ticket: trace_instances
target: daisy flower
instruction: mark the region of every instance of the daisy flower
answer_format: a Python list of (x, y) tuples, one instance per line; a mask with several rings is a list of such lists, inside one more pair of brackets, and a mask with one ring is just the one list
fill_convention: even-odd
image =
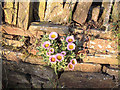
[(55, 32), (51, 32), (49, 35), (49, 39), (55, 40), (58, 36), (59, 35)]
[(54, 53), (54, 48), (50, 48), (49, 52), (52, 53)]
[(74, 65), (71, 63), (69, 63), (68, 66), (69, 70), (73, 70), (74, 69)]
[(71, 51), (75, 49), (75, 44), (73, 43), (68, 43), (67, 48), (67, 49)]
[(69, 36), (66, 38), (66, 42), (70, 43), (74, 42), (74, 37), (73, 36)]
[(67, 54), (65, 53), (67, 52), (63, 51), (60, 53), (64, 56)]
[(57, 53), (59, 54), (56, 54), (56, 57), (57, 61), (62, 61), (64, 58), (62, 54), (61, 53)]
[(51, 45), (49, 41), (45, 41), (42, 46), (44, 47), (42, 48), (48, 49), (50, 46)]
[(73, 65), (76, 65), (77, 63), (76, 59), (72, 59), (71, 62)]
[(51, 63), (55, 63), (56, 61), (56, 57), (57, 56), (53, 55), (49, 57), (49, 59)]

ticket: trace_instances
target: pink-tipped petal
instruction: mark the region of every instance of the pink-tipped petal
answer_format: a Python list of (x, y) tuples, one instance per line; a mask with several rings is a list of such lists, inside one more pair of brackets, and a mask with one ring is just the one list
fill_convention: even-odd
[(71, 43), (73, 43), (75, 41), (73, 36), (69, 36), (66, 38), (66, 42)]
[(71, 63), (69, 63), (68, 66), (69, 70), (73, 70), (74, 69), (74, 65)]
[(77, 64), (77, 60), (76, 59), (72, 59), (71, 62), (74, 66), (75, 65)]
[(73, 43), (68, 43), (67, 47), (68, 51), (69, 49), (70, 51), (75, 50), (75, 44)]
[(58, 34), (55, 32), (51, 32), (49, 35), (49, 39), (54, 40), (58, 37)]
[(62, 54), (61, 53), (59, 53), (57, 54), (56, 55), (57, 62), (58, 60), (59, 62), (63, 60), (64, 58)]

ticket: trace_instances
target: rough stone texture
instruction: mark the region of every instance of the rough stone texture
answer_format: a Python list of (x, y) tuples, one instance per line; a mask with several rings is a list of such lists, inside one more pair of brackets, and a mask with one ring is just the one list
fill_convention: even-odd
[(118, 0), (115, 0), (115, 3), (113, 7), (112, 16), (113, 21), (116, 22), (118, 19), (119, 21), (119, 17), (120, 11), (119, 12), (120, 9), (120, 3), (118, 2), (116, 1)]
[(58, 10), (60, 14), (60, 11), (62, 14), (63, 10), (63, 5), (59, 3), (63, 3), (63, 1), (61, 0), (58, 2), (53, 2), (53, 0), (48, 0), (47, 3), (47, 8), (45, 14), (45, 19), (43, 20), (47, 21), (51, 21), (55, 23), (59, 22), (61, 18), (58, 18), (59, 14), (57, 17)]
[[(42, 83), (45, 84), (50, 81), (49, 80), (49, 79), (53, 79), (55, 75), (52, 69), (51, 68), (38, 65), (34, 65), (26, 63), (20, 62), (22, 63), (17, 64), (16, 62), (11, 61), (3, 60), (3, 70), (4, 74), (3, 72), (4, 83), (5, 81), (9, 83), (9, 84), (8, 88), (9, 86), (13, 87), (17, 87), (17, 84), (21, 86), (21, 88), (25, 86), (25, 87), (32, 88), (30, 87), (36, 88), (40, 88)], [(7, 79), (7, 80), (4, 79), (8, 78)], [(7, 74), (7, 78), (6, 76)]]
[(112, 4), (113, 0), (109, 1), (111, 2), (105, 2), (107, 1), (103, 0), (102, 5), (103, 9), (104, 8), (102, 16), (103, 21), (103, 25), (107, 25), (109, 21), (110, 11), (111, 13)]
[(116, 86), (116, 82), (113, 82), (111, 77), (98, 73), (88, 73), (74, 72), (65, 72), (61, 75), (60, 79), (60, 83), (62, 87), (67, 88), (111, 88), (115, 87), (113, 88), (118, 88), (118, 82)]
[(70, 23), (72, 19), (72, 14), (74, 13), (72, 13), (75, 6), (75, 4), (77, 0), (73, 0), (70, 5), (70, 0), (66, 0), (66, 2), (64, 6), (63, 11), (61, 14), (61, 22), (67, 24), (65, 23)]
[(67, 26), (57, 25), (52, 24), (44, 22), (35, 22), (31, 23), (31, 24), (29, 28), (29, 30), (38, 31), (49, 32), (47, 33), (53, 32), (57, 32), (59, 34), (68, 34), (69, 32), (69, 28)]
[[(10, 1), (12, 0), (5, 0), (4, 5), (5, 10), (4, 8), (5, 18), (5, 22), (7, 22), (7, 23), (16, 25), (17, 17), (17, 11), (18, 5), (17, 7), (18, 2), (13, 3), (14, 0)], [(15, 0), (15, 1), (16, 1), (17, 0)]]
[(43, 21), (44, 20), (45, 12), (46, 4), (46, 0), (40, 0), (39, 7), (39, 15), (40, 21)]
[(113, 64), (118, 65), (118, 61), (120, 60), (116, 59), (117, 55), (106, 55), (102, 54), (104, 55), (100, 54), (98, 55), (92, 56), (88, 56), (83, 59), (83, 62), (98, 63), (99, 64), (111, 64), (115, 65)]
[(24, 44), (24, 42), (14, 40), (4, 39), (3, 38), (3, 42), (7, 45), (8, 45), (16, 47), (22, 47)]
[(32, 2), (19, 2), (19, 6), (18, 15), (18, 21), (17, 19), (18, 26), (26, 30), (27, 30), (29, 25), (31, 22), (33, 16), (32, 15), (32, 10), (33, 12), (32, 7)]
[(11, 35), (3, 34), (3, 37), (6, 38), (13, 39), (13, 35)]
[(109, 52), (115, 54), (119, 53), (118, 52), (117, 47), (118, 46), (116, 42), (114, 41), (106, 40), (100, 39), (96, 39), (94, 40), (90, 40), (87, 45), (89, 47), (87, 48), (93, 49), (97, 51), (103, 52), (107, 50), (108, 52), (109, 54)]
[(87, 34), (90, 35), (92, 35), (98, 38), (109, 39), (113, 39), (112, 33), (113, 32), (109, 31), (106, 33), (105, 31), (94, 29), (90, 29)]
[(115, 80), (116, 79), (120, 78), (118, 76), (118, 72), (120, 72), (120, 70), (111, 69), (104, 66), (103, 68), (103, 72), (108, 74), (112, 76), (115, 76)]
[(99, 6), (94, 8), (93, 7), (92, 16), (92, 20), (93, 20), (97, 22), (100, 11), (100, 7)]
[[(78, 63), (77, 65), (76, 63), (74, 70), (72, 71), (76, 71), (87, 72), (101, 72), (101, 65), (100, 64), (96, 64), (84, 63)], [(70, 71), (68, 68), (68, 66), (65, 71)], [(88, 67), (89, 67), (89, 68), (88, 69)]]
[(45, 63), (42, 59), (42, 57), (38, 56), (37, 57), (35, 56), (28, 55), (20, 53), (21, 52), (16, 52), (9, 50), (6, 49), (5, 51), (5, 49), (1, 52), (3, 52), (3, 56), (8, 60), (15, 61), (19, 63), (21, 61), (30, 63), (35, 64), (45, 65)]
[(63, 5), (63, 1), (61, 0), (58, 2), (52, 2), (55, 0), (48, 0), (47, 3), (47, 9), (45, 15), (45, 21), (50, 21), (54, 23), (59, 24), (64, 23), (65, 24), (69, 22), (69, 20), (71, 17), (72, 12), (75, 5), (76, 0), (72, 1), (72, 3), (70, 6), (70, 1), (68, 0), (66, 0), (66, 2), (64, 6)]
[(79, 2), (75, 11), (73, 15), (73, 20), (81, 24), (82, 24), (86, 21), (90, 7), (92, 3), (93, 2)]
[(4, 31), (9, 34), (18, 35), (24, 36), (28, 36), (28, 35), (25, 31), (25, 30), (15, 27), (8, 26), (6, 25), (2, 25), (2, 31)]

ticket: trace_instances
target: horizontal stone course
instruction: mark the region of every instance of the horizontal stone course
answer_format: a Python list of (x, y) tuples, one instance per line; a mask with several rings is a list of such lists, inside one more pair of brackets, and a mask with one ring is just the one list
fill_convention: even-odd
[(59, 34), (68, 34), (69, 32), (69, 28), (66, 26), (61, 25), (57, 25), (49, 23), (41, 22), (35, 22), (31, 23), (31, 24), (29, 28), (29, 30), (38, 31), (49, 32), (47, 33), (53, 32), (57, 32)]
[[(2, 62), (4, 64), (2, 65), (4, 69), (3, 70), (3, 78), (4, 78), (3, 80), (9, 83), (10, 86), (21, 88), (20, 86), (23, 86), (28, 88), (32, 87), (37, 88), (41, 88), (41, 85), (42, 83), (45, 84), (50, 80), (54, 79), (55, 75), (54, 71), (50, 67), (46, 67), (41, 65), (35, 65), (23, 62), (17, 63), (13, 61), (9, 61), (4, 59)], [(6, 74), (8, 79), (5, 79), (6, 77), (5, 78)], [(36, 82), (37, 79), (37, 84)], [(5, 71), (6, 69), (6, 73)]]
[(83, 62), (95, 63), (102, 64), (107, 64), (118, 65), (119, 61), (116, 57), (118, 56), (114, 55), (105, 55), (99, 54), (97, 55), (96, 53), (96, 56), (86, 56), (83, 60)]
[[(77, 71), (86, 72), (101, 72), (101, 65), (100, 64), (96, 64), (84, 63), (77, 63), (75, 66), (73, 71)], [(65, 71), (70, 71), (68, 68), (68, 66)]]
[(42, 57), (38, 56), (37, 57), (29, 55), (24, 54), (20, 52), (16, 52), (9, 50), (6, 49), (6, 50), (1, 51), (3, 52), (3, 56), (6, 57), (7, 60), (15, 61), (19, 63), (20, 61), (27, 62), (32, 64), (36, 64), (45, 65), (45, 63), (42, 59)]

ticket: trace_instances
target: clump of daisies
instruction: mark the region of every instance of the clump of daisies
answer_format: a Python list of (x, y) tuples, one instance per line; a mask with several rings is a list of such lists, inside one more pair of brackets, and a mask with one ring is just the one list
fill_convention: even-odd
[(63, 70), (67, 67), (71, 70), (73, 70), (75, 65), (77, 64), (77, 62), (75, 58), (75, 54), (74, 52), (76, 45), (75, 46), (75, 41), (74, 36), (71, 35), (70, 37), (69, 35), (60, 37), (56, 32), (52, 32), (48, 35), (44, 35), (41, 41), (42, 44), (38, 47), (36, 48), (40, 51), (37, 54), (42, 56), (44, 61), (53, 68), (54, 68), (56, 75), (57, 73), (57, 71)]

